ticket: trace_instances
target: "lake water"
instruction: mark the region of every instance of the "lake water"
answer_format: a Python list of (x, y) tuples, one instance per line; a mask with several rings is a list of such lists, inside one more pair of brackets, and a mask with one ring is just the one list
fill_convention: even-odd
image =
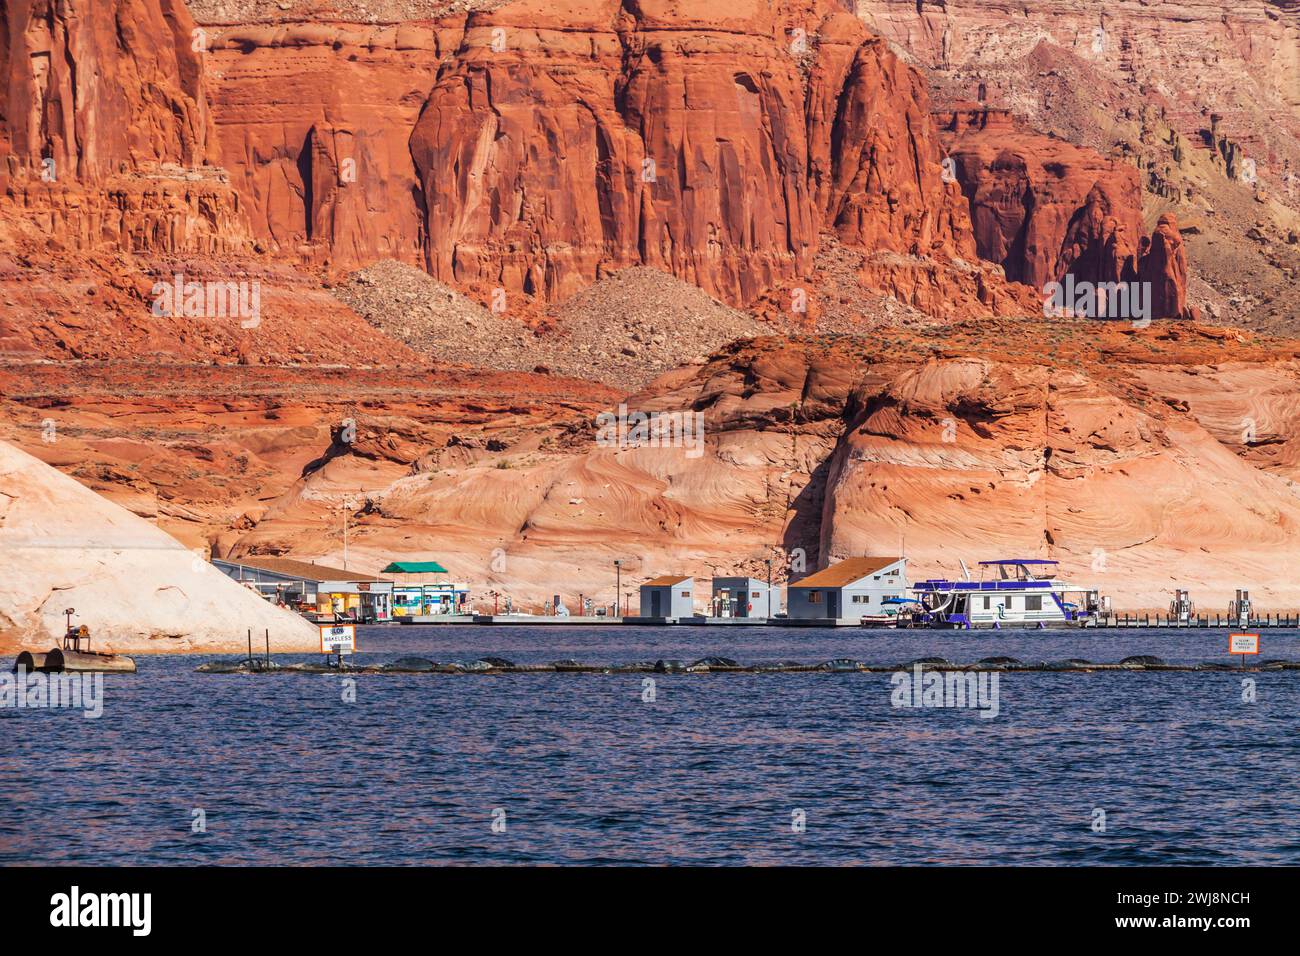
[[(665, 864), (1299, 864), (1300, 672), (1002, 673), (997, 717), (983, 719), (975, 709), (894, 707), (889, 673), (654, 675), (654, 700), (644, 700), (644, 674), (358, 675), (352, 703), (336, 675), (202, 675), (193, 671), (207, 656), (141, 656), (138, 675), (105, 677), (103, 717), (94, 721), (73, 710), (0, 709), (0, 863), (139, 864)], [(525, 663), (571, 658), (598, 663), (724, 655), (740, 661), (855, 659), (882, 665), (936, 654), (962, 663), (998, 654), (1033, 660), (1117, 661), (1130, 654), (1154, 654), (1170, 661), (1228, 661), (1226, 630), (956, 633), (756, 628), (533, 627), (363, 627), (359, 663), (419, 655), (446, 662), (494, 655)], [(1262, 658), (1300, 659), (1300, 633), (1264, 630)], [(1254, 680), (1255, 702), (1243, 702), (1244, 678)]]

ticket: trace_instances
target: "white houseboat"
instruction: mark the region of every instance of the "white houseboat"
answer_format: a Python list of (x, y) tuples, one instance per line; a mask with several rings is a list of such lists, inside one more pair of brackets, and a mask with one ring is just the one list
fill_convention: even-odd
[(1068, 599), (1070, 595), (1085, 593), (1083, 589), (1056, 578), (1056, 561), (1040, 559), (1002, 559), (980, 563), (980, 569), (992, 580), (956, 581), (933, 579), (917, 583), (912, 589), (921, 608), (914, 621), (919, 626), (967, 629), (978, 627), (1042, 627), (1083, 622), (1087, 615), (1078, 604)]

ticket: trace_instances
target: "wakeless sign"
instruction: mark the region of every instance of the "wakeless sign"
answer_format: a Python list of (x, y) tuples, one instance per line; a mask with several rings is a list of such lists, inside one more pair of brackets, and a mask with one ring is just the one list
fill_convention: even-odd
[(325, 654), (351, 655), (356, 652), (356, 629), (354, 624), (334, 624), (332, 625), (319, 625), (321, 646), (321, 652)]

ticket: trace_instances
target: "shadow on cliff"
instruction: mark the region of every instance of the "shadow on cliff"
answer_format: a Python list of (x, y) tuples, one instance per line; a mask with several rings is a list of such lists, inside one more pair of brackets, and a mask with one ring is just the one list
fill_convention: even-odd
[(788, 555), (796, 549), (803, 549), (806, 563), (804, 572), (791, 572), (791, 578), (796, 579), (817, 569), (820, 556), (822, 533), (822, 523), (827, 483), (835, 452), (831, 451), (813, 470), (807, 483), (794, 498), (790, 505), (793, 516), (788, 523), (782, 538), (782, 546)]

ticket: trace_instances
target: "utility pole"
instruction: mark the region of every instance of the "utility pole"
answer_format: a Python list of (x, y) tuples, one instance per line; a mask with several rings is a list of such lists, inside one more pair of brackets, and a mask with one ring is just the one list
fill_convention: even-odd
[(343, 570), (347, 571), (348, 565), (348, 516), (347, 497), (345, 493), (342, 499), (341, 504), (343, 531)]
[(613, 563), (616, 569), (616, 595), (615, 610), (618, 611), (618, 598), (621, 592), (621, 559), (615, 559)]
[(767, 584), (766, 601), (767, 617), (771, 618), (775, 616), (772, 604), (772, 572), (773, 560), (768, 557), (765, 561), (767, 576)]

